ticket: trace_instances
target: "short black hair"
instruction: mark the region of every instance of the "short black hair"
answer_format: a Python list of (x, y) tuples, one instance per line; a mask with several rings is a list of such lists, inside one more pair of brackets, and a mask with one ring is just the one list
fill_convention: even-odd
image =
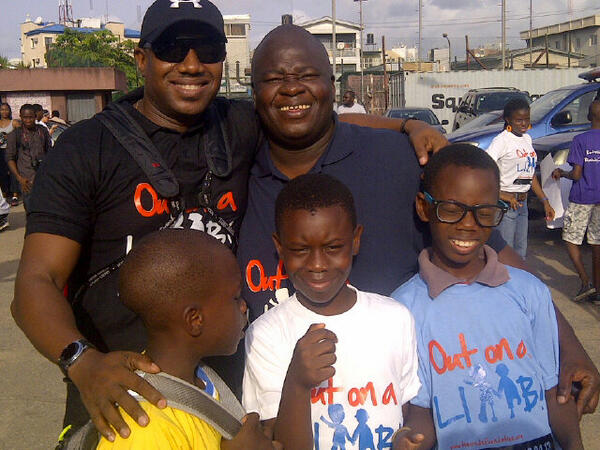
[(530, 106), (528, 102), (523, 98), (514, 98), (506, 103), (503, 112), (503, 117), (505, 120), (512, 116), (513, 113), (520, 110), (530, 110)]
[(56, 117), (60, 118), (60, 112), (57, 110), (52, 110), (52, 117)]
[(214, 290), (214, 280), (222, 274), (222, 268), (220, 264), (228, 258), (235, 263), (235, 258), (231, 250), (219, 241), (206, 233), (195, 230), (166, 228), (146, 235), (136, 243), (128, 254), (119, 271), (119, 293), (122, 303), (136, 314), (140, 316), (149, 331), (168, 327), (176, 303), (189, 301), (191, 297), (204, 302), (211, 298)]
[(34, 112), (38, 112), (43, 111), (43, 108), (41, 104), (33, 104), (32, 106), (34, 110)]
[(279, 194), (276, 200), (275, 209), (275, 219), (277, 232), (281, 231), (282, 220), (285, 213), (292, 210), (304, 210), (311, 211), (320, 208), (325, 208), (335, 206), (339, 206), (346, 211), (351, 221), (353, 228), (357, 226), (357, 219), (356, 210), (352, 194), (346, 185), (334, 177), (326, 174), (318, 173), (320, 174), (306, 174), (295, 178), (286, 185)]
[(441, 170), (451, 165), (459, 167), (464, 167), (476, 169), (489, 170), (493, 172), (499, 186), (500, 175), (498, 167), (495, 161), (484, 151), (473, 145), (464, 143), (457, 143), (449, 145), (432, 155), (424, 170), (423, 185), (424, 190), (432, 193), (434, 185)]
[(35, 110), (34, 105), (26, 103), (27, 104), (23, 104), (20, 108), (20, 114), (21, 114), (26, 110), (27, 110), (31, 111), (35, 113)]

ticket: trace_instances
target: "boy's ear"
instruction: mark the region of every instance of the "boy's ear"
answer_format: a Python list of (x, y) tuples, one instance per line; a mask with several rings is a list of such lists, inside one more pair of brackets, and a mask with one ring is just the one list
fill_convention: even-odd
[(427, 201), (426, 201), (423, 193), (422, 192), (418, 192), (415, 201), (415, 205), (417, 214), (422, 221), (426, 223), (430, 221), (429, 217), (427, 214)]
[(186, 307), (183, 314), (186, 330), (188, 334), (194, 337), (200, 336), (202, 334), (204, 326), (204, 320), (203, 315), (201, 309), (195, 305)]
[(282, 247), (280, 239), (277, 232), (274, 232), (272, 235), (272, 239), (273, 241), (279, 257), (279, 259), (281, 259)]
[(353, 234), (352, 255), (355, 256), (359, 254), (360, 244), (361, 238), (364, 228), (362, 225), (358, 224), (355, 229)]

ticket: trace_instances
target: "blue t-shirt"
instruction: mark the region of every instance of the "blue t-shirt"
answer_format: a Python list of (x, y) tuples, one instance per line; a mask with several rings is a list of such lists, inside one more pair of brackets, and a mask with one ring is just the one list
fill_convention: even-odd
[(573, 182), (570, 193), (569, 201), (580, 204), (596, 204), (600, 203), (600, 129), (593, 129), (578, 135), (572, 141), (567, 162), (572, 165), (578, 165), (582, 167), (582, 175), (580, 180)]
[(432, 410), (439, 449), (462, 448), (492, 448), (531, 441), (551, 433), (544, 391), (555, 387), (558, 381), (559, 360), (558, 327), (549, 289), (540, 281), (525, 271), (508, 267), (510, 280), (494, 288), (480, 283), (452, 285), (434, 299), (429, 296), (428, 287), (419, 273), (392, 293), (392, 297), (406, 305), (415, 317), (419, 358), (419, 376), (422, 386), (418, 394), (410, 403)]

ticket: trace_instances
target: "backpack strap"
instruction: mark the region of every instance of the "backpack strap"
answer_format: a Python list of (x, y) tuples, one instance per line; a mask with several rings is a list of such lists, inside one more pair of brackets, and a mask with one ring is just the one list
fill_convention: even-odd
[(104, 110), (95, 116), (111, 133), (117, 140), (129, 153), (150, 180), (151, 184), (163, 198), (171, 199), (179, 195), (179, 185), (177, 179), (163, 159), (160, 153), (139, 124), (127, 111), (125, 107), (116, 101), (108, 105)]
[[(146, 381), (165, 396), (170, 407), (184, 411), (197, 417), (210, 424), (226, 439), (232, 439), (239, 431), (241, 427), (241, 420), (245, 413), (244, 409), (231, 391), (215, 372), (202, 365), (203, 369), (215, 385), (221, 401), (216, 400), (204, 391), (180, 379), (165, 373), (153, 374), (138, 372)], [(139, 399), (143, 398), (137, 394), (133, 396)]]
[[(241, 418), (246, 414), (242, 406), (226, 384), (212, 369), (202, 363), (200, 366), (209, 377), (215, 386), (220, 396), (220, 402), (216, 400), (201, 389), (182, 380), (165, 373), (151, 374), (139, 371), (135, 371), (167, 399), (168, 406), (192, 414), (211, 425), (226, 439), (230, 440), (238, 433), (241, 427)], [(69, 436), (65, 437), (61, 444), (58, 448), (62, 450), (95, 450), (100, 440), (100, 435), (92, 422), (88, 421), (85, 425)], [(132, 393), (138, 401), (143, 399), (138, 393)]]

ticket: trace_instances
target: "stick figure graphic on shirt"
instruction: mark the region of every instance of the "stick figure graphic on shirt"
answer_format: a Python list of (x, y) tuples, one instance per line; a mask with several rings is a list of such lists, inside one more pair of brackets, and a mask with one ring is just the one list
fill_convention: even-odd
[(328, 426), (334, 429), (333, 440), (331, 450), (345, 450), (346, 439), (352, 443), (352, 440), (346, 427), (342, 425), (345, 415), (343, 407), (341, 404), (333, 404), (328, 406), (328, 414), (331, 422), (326, 419), (323, 415), (319, 418)]
[(522, 401), (518, 391), (517, 387), (513, 381), (508, 377), (509, 370), (505, 364), (501, 363), (496, 368), (495, 372), (500, 378), (498, 386), (498, 392), (500, 393), (504, 392), (505, 399), (506, 399), (508, 408), (510, 409), (511, 413), (510, 417), (511, 419), (515, 417), (514, 410), (514, 401), (516, 400), (518, 405), (520, 405)]
[(372, 431), (367, 424), (367, 421), (369, 417), (367, 411), (361, 408), (356, 412), (355, 417), (358, 423), (356, 428), (353, 433), (351, 441), (354, 445), (358, 437), (359, 445), (359, 450), (375, 450), (375, 448)]
[(500, 398), (500, 394), (492, 388), (491, 384), (486, 381), (487, 372), (485, 370), (480, 364), (478, 364), (470, 369), (469, 374), (470, 380), (464, 380), (465, 384), (473, 386), (475, 388), (479, 389), (480, 393), (480, 398), (481, 404), (480, 408), (479, 419), (482, 423), (488, 423), (487, 410), (487, 406), (489, 403), (492, 415), (492, 422), (497, 422), (498, 420), (495, 414), (492, 394)]

